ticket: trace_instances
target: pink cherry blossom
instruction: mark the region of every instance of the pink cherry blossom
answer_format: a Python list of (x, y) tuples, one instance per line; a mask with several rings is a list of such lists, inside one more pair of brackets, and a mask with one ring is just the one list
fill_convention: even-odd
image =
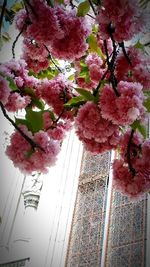
[(8, 100), (5, 106), (6, 109), (10, 112), (15, 112), (19, 110), (19, 109), (23, 109), (27, 107), (30, 104), (31, 100), (30, 96), (26, 95), (28, 96), (22, 96), (18, 93), (16, 92), (11, 94), (10, 94), (8, 98)]
[(8, 157), (12, 160), (15, 167), (19, 168), (22, 172), (30, 174), (35, 171), (42, 172), (44, 173), (48, 171), (48, 167), (52, 166), (55, 164), (57, 155), (59, 153), (60, 147), (60, 143), (49, 138), (46, 132), (40, 131), (33, 136), (33, 134), (27, 130), (26, 126), (20, 126), (20, 127), (25, 134), (33, 140), (33, 141), (44, 149), (44, 151), (40, 150), (39, 148), (35, 148), (33, 152), (31, 146), (18, 131), (14, 132), (11, 137), (11, 141), (10, 145), (7, 146), (6, 153)]
[[(130, 159), (132, 163), (133, 167), (135, 162), (139, 156), (141, 151), (141, 145), (143, 142), (143, 137), (138, 131), (134, 132), (132, 139), (130, 143)], [(128, 129), (120, 138), (119, 146), (120, 148), (120, 155), (122, 159), (126, 162), (127, 162), (127, 149), (128, 147), (131, 134), (131, 130)]]
[(15, 16), (15, 24), (16, 28), (20, 31), (18, 32), (22, 32), (23, 36), (26, 36), (26, 32), (28, 24), (29, 20), (30, 21), (26, 11), (25, 9), (21, 9)]
[(120, 95), (118, 96), (117, 97), (114, 91), (110, 85), (105, 85), (102, 91), (100, 98), (100, 102), (99, 107), (100, 105), (103, 118), (110, 120), (114, 123), (118, 125), (129, 125), (133, 123), (136, 119), (140, 119), (143, 115), (145, 111), (145, 109), (143, 105), (144, 97), (142, 90), (143, 86), (139, 83), (128, 82), (120, 81), (117, 86), (117, 90)]
[(32, 6), (35, 11), (33, 15), (33, 12), (30, 12), (29, 16), (32, 23), (32, 24), (28, 26), (27, 31), (27, 36), (34, 40), (38, 43), (40, 44), (41, 43), (47, 45), (52, 44), (52, 43), (56, 38), (59, 39), (63, 37), (64, 33), (59, 23), (56, 13), (55, 8), (53, 8), (49, 7), (46, 3), (46, 1), (36, 0), (32, 0), (31, 2)]
[(25, 38), (23, 42), (23, 53), (22, 58), (24, 59), (27, 64), (28, 68), (32, 70), (36, 73), (44, 69), (47, 69), (49, 65), (48, 54), (48, 52), (43, 44), (39, 44), (30, 40), (30, 39)]
[(143, 176), (137, 175), (136, 174), (134, 178), (129, 170), (127, 165), (125, 165), (123, 160), (115, 160), (113, 164), (113, 185), (115, 188), (117, 190), (126, 195), (131, 199), (134, 200), (138, 199), (145, 193), (145, 189)]
[(55, 38), (52, 43), (51, 51), (53, 55), (57, 58), (70, 60), (74, 60), (83, 56), (88, 48), (88, 43), (87, 45), (86, 38), (90, 35), (92, 28), (91, 30), (91, 25), (85, 17), (78, 17), (74, 9), (69, 11), (62, 8), (62, 7), (58, 6), (55, 9), (55, 13), (59, 22), (61, 30), (63, 31), (63, 36), (58, 36), (61, 38)]
[(148, 55), (144, 55), (140, 50), (134, 47), (130, 46), (126, 51), (130, 60), (131, 63), (128, 62), (123, 53), (120, 54), (117, 59), (116, 66), (116, 75), (118, 80), (134, 81), (139, 82), (143, 85), (143, 89), (144, 89), (148, 90), (150, 87), (150, 79), (149, 72), (150, 62), (150, 58)]
[(9, 84), (8, 81), (6, 81), (1, 75), (0, 78), (0, 100), (4, 106), (7, 102), (8, 100), (8, 98), (10, 94)]
[(43, 113), (43, 128), (46, 130), (50, 128), (53, 124), (53, 121), (50, 115), (50, 113), (51, 112), (47, 111)]
[(58, 140), (61, 141), (65, 138), (66, 134), (66, 132), (68, 129), (69, 128), (70, 130), (70, 123), (66, 122), (67, 123), (59, 122), (58, 122), (56, 126), (49, 129), (47, 132), (49, 136), (50, 137), (54, 139), (54, 140)]
[(100, 31), (103, 38), (103, 39), (107, 39), (110, 37), (109, 32), (109, 26), (112, 25), (114, 33), (113, 34), (116, 41), (121, 42), (124, 40), (129, 40), (136, 34), (143, 29), (148, 19), (148, 17), (143, 10), (139, 7), (138, 2), (139, 1), (133, 0), (104, 0), (103, 2), (103, 6), (99, 9), (99, 13), (97, 17), (97, 20), (100, 26)]
[(27, 66), (26, 62), (22, 59), (17, 60), (13, 59), (0, 65), (0, 72), (1, 72), (5, 75), (11, 78), (16, 79), (14, 78), (19, 77), (23, 78), (26, 75), (28, 74)]
[(103, 65), (103, 61), (96, 53), (92, 53), (88, 55), (85, 61), (89, 69), (89, 73), (91, 80), (95, 82), (96, 84), (97, 85), (106, 70), (106, 69)]
[(64, 111), (63, 113), (64, 107), (64, 103), (66, 103), (72, 96), (72, 90), (71, 86), (72, 86), (71, 82), (67, 81), (65, 77), (61, 74), (60, 74), (51, 80), (43, 79), (39, 87), (39, 90), (41, 93), (42, 98), (44, 99), (46, 103), (52, 107), (54, 111), (58, 116), (63, 112), (62, 117), (65, 118), (72, 118), (72, 115), (70, 111)]
[(89, 150), (94, 153), (100, 153), (113, 148), (118, 144), (119, 140), (119, 134), (118, 127), (114, 125), (109, 121), (102, 118), (100, 110), (97, 105), (92, 102), (88, 102), (82, 106), (79, 110), (76, 118), (75, 121), (76, 132), (79, 138), (83, 143), (85, 146), (87, 150)]

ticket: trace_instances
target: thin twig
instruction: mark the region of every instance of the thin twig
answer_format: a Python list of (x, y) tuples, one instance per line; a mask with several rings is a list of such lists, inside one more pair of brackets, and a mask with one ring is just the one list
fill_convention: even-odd
[(51, 7), (52, 7), (53, 9), (54, 5), (52, 1), (53, 0), (46, 0), (47, 4)]
[(25, 3), (26, 1), (26, 3), (32, 12), (35, 17), (38, 18), (38, 15), (35, 10), (31, 4), (29, 0), (24, 0)]
[(4, 106), (0, 100), (1, 111), (2, 110), (4, 116), (13, 126), (22, 136), (31, 146), (34, 151), (36, 147), (37, 148), (41, 150), (42, 152), (46, 152), (45, 151), (41, 146), (36, 143), (23, 132), (20, 127), (18, 127), (14, 121), (9, 117), (6, 111)]
[(54, 123), (57, 123), (59, 121), (63, 114), (65, 110), (65, 108), (63, 108), (63, 109), (59, 115), (55, 121), (54, 119)]
[(124, 42), (120, 42), (122, 43), (119, 43), (119, 45), (122, 49), (124, 55), (130, 65), (132, 65), (131, 61), (126, 51), (125, 47)]
[[(77, 8), (79, 8), (71, 1), (73, 0), (70, 0), (70, 5), (72, 9)], [(88, 13), (84, 16), (89, 16), (91, 18), (95, 20), (95, 17)]]
[(0, 37), (1, 35), (1, 30), (3, 22), (4, 15), (6, 6), (7, 4), (7, 0), (4, 0), (3, 3), (2, 9), (0, 17)]
[(59, 72), (63, 73), (61, 69), (60, 67), (59, 69), (59, 67), (55, 62), (52, 57), (50, 51), (46, 45), (44, 45), (46, 49), (49, 54), (50, 59), (54, 65), (58, 70)]
[(109, 60), (109, 56), (108, 52), (107, 43), (105, 39), (104, 41), (104, 45), (106, 57), (107, 65), (108, 65), (108, 69), (110, 72), (110, 81), (112, 85), (112, 87), (116, 95), (116, 96), (120, 96), (119, 92), (117, 90), (117, 82), (116, 78), (114, 74), (115, 62), (117, 54), (116, 46), (115, 42), (113, 38), (113, 36), (111, 36), (111, 38), (113, 45), (113, 52), (112, 57), (110, 62)]
[(109, 70), (110, 69), (107, 69), (100, 80), (98, 84), (93, 93), (94, 96), (96, 96), (100, 87), (106, 76)]
[(26, 24), (24, 24), (21, 30), (18, 35), (17, 35), (15, 40), (14, 41), (12, 45), (12, 54), (14, 60), (15, 58), (15, 47), (17, 42), (19, 38), (23, 32), (25, 28)]
[(88, 0), (89, 3), (95, 15), (96, 17), (97, 15), (97, 13), (93, 4), (91, 0)]

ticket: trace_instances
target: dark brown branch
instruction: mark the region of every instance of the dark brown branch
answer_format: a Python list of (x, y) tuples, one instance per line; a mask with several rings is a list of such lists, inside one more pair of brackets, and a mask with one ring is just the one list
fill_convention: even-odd
[[(74, 1), (70, 0), (70, 5), (72, 9), (77, 8), (79, 8), (72, 2)], [(95, 17), (88, 13), (84, 16), (88, 16), (95, 20)]]
[(127, 160), (130, 173), (131, 171), (133, 178), (135, 176), (136, 172), (132, 165), (131, 160), (131, 146), (134, 133), (134, 130), (132, 129), (128, 144), (127, 151)]
[(21, 30), (18, 35), (17, 35), (15, 40), (14, 41), (12, 45), (12, 54), (14, 60), (15, 58), (15, 47), (17, 42), (19, 38), (23, 32), (26, 26), (26, 24), (24, 24)]
[(46, 50), (48, 51), (49, 55), (51, 61), (58, 70), (58, 71), (62, 73), (61, 67), (60, 69), (59, 67), (55, 62), (52, 57), (50, 51), (46, 45), (45, 46)]
[(124, 44), (124, 42), (120, 42), (122, 43), (119, 43), (119, 45), (122, 49), (124, 55), (127, 61), (130, 65), (132, 65), (131, 61), (126, 51)]
[(38, 15), (35, 10), (31, 4), (29, 0), (24, 0), (24, 1), (30, 9), (33, 14), (37, 19), (38, 17)]
[(107, 41), (105, 39), (104, 41), (104, 45), (106, 57), (107, 65), (108, 65), (108, 69), (110, 73), (110, 81), (112, 85), (112, 87), (116, 95), (116, 96), (120, 96), (119, 92), (117, 90), (117, 81), (115, 75), (114, 76), (115, 62), (117, 54), (117, 48), (115, 42), (113, 38), (113, 36), (111, 36), (111, 38), (113, 45), (113, 52), (112, 56), (111, 61), (109, 61), (109, 57), (107, 45)]
[(4, 116), (13, 126), (22, 136), (31, 146), (34, 151), (36, 147), (37, 148), (41, 150), (42, 152), (46, 152), (45, 151), (41, 146), (36, 143), (23, 132), (20, 127), (18, 127), (14, 121), (9, 117), (6, 111), (4, 106), (0, 100), (0, 106)]
[(65, 109), (64, 107), (63, 109), (57, 118), (54, 122), (55, 123), (57, 123), (60, 119), (64, 113)]
[(97, 13), (93, 4), (91, 0), (88, 0), (89, 3), (95, 15), (96, 17), (97, 15)]
[(47, 4), (51, 7), (52, 7), (53, 9), (54, 5), (52, 1), (53, 0), (46, 0)]
[(2, 9), (0, 17), (0, 37), (1, 35), (1, 30), (3, 22), (4, 15), (6, 6), (7, 4), (7, 0), (4, 0), (3, 3)]
[(94, 96), (96, 96), (100, 87), (106, 76), (109, 70), (110, 69), (107, 69), (100, 80), (98, 84), (93, 93)]

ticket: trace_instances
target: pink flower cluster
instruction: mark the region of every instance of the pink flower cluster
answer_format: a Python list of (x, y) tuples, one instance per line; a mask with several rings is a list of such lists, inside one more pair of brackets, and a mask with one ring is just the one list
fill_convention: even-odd
[(114, 125), (109, 121), (102, 118), (100, 109), (99, 109), (97, 105), (92, 102), (88, 102), (82, 106), (79, 110), (76, 118), (75, 121), (76, 132), (79, 138), (83, 143), (86, 149), (95, 154), (104, 152), (105, 151), (110, 150), (116, 147), (119, 141), (119, 131), (118, 126)]
[(0, 65), (0, 71), (5, 77), (5, 79), (9, 78), (13, 81), (16, 86), (16, 90), (11, 88), (11, 81), (9, 82), (5, 81), (4, 83), (4, 78), (1, 77), (1, 84), (2, 88), (0, 92), (1, 92), (1, 100), (7, 110), (11, 112), (15, 112), (19, 110), (20, 109), (26, 108), (31, 102), (31, 97), (23, 92), (25, 87), (36, 88), (37, 80), (37, 79), (32, 76), (28, 75), (27, 65), (23, 59), (19, 60), (14, 60), (14, 59), (7, 62), (5, 63)]
[(48, 130), (47, 131), (47, 132), (49, 136), (50, 137), (56, 140), (62, 141), (65, 138), (66, 134), (66, 133), (69, 129), (70, 131), (71, 125), (69, 121), (64, 122), (60, 121), (62, 122), (58, 122), (56, 126), (52, 127)]
[(86, 61), (85, 61), (89, 69), (89, 74), (92, 81), (96, 83), (95, 84), (96, 86), (102, 77), (105, 71), (106, 71), (105, 66), (103, 66), (103, 61), (96, 53), (92, 53), (87, 56)]
[(67, 131), (71, 129), (71, 122), (66, 120), (65, 122), (61, 121), (56, 123), (55, 120), (52, 120), (51, 116), (49, 111), (47, 111), (43, 113), (43, 123), (44, 129), (47, 133), (50, 138), (61, 141), (65, 138), (66, 134)]
[[(44, 99), (46, 103), (52, 107), (54, 111), (58, 116), (63, 112), (64, 108), (64, 103), (66, 103), (72, 97), (72, 93), (71, 82), (67, 81), (65, 77), (61, 74), (60, 74), (51, 80), (45, 79), (42, 80), (40, 85), (39, 86), (39, 92), (40, 92), (43, 99)], [(72, 118), (72, 115), (70, 111), (64, 111), (62, 118)]]
[(115, 93), (111, 86), (112, 85), (105, 85), (101, 93), (99, 106), (100, 106), (103, 118), (110, 120), (115, 124), (120, 125), (129, 125), (133, 123), (136, 119), (139, 119), (144, 115), (145, 109), (143, 105), (144, 97), (142, 90), (143, 89), (141, 84), (139, 83), (128, 82), (124, 81), (120, 81), (117, 86), (117, 90), (120, 95), (118, 96), (117, 97)]
[(135, 172), (133, 175), (133, 173), (130, 169), (128, 164), (127, 163), (127, 148), (129, 145), (130, 132), (128, 131), (122, 138), (121, 144), (120, 145), (122, 153), (121, 152), (121, 157), (120, 159), (116, 159), (113, 164), (113, 184), (115, 188), (133, 200), (141, 197), (142, 195), (150, 190), (150, 164), (149, 160), (150, 148), (150, 139), (146, 139), (143, 143), (140, 135), (136, 133), (135, 132), (131, 142), (130, 157), (130, 163)]
[(30, 174), (35, 171), (42, 172), (47, 172), (49, 167), (53, 166), (56, 162), (56, 158), (60, 150), (60, 142), (49, 138), (48, 134), (44, 131), (40, 131), (34, 134), (34, 135), (30, 132), (27, 130), (26, 126), (20, 126), (21, 130), (37, 144), (42, 148), (44, 149), (44, 153), (40, 148), (34, 148), (36, 149), (32, 151), (32, 147), (31, 146), (18, 131), (16, 131), (12, 134), (11, 139), (11, 144), (7, 146), (6, 153), (8, 157), (12, 160), (15, 167), (19, 168), (22, 172)]
[(101, 34), (103, 37), (103, 39), (108, 39), (110, 36), (109, 32), (109, 28), (111, 27), (114, 33), (113, 34), (116, 41), (121, 42), (124, 40), (129, 40), (136, 34), (143, 29), (144, 26), (147, 21), (147, 17), (146, 15), (139, 6), (137, 0), (105, 0), (103, 2), (103, 6), (100, 8), (99, 13), (97, 17), (97, 20), (100, 26), (100, 30)]
[[(47, 5), (45, 1), (37, 0), (39, 1), (32, 0), (32, 6), (35, 12), (30, 12), (29, 16), (31, 23), (27, 27), (24, 33), (24, 37), (35, 40), (39, 44), (45, 45), (50, 47), (50, 50), (53, 56), (62, 59), (74, 60), (75, 58), (79, 58), (84, 55), (89, 45), (86, 43), (86, 39), (91, 32), (91, 26), (88, 22), (84, 17), (77, 17), (74, 10), (66, 10), (61, 6), (56, 6), (52, 8)], [(23, 23), (26, 23), (26, 17), (24, 11), (21, 11), (20, 13), (19, 20), (15, 23), (18, 29), (22, 28)]]
[(30, 39), (25, 38), (23, 41), (23, 53), (22, 58), (24, 59), (27, 64), (28, 68), (37, 73), (44, 69), (47, 69), (49, 65), (48, 54), (48, 52), (43, 44), (39, 44), (30, 40)]
[(5, 108), (10, 112), (15, 112), (19, 110), (19, 109), (23, 109), (27, 107), (30, 104), (31, 100), (30, 96), (26, 95), (27, 96), (22, 96), (18, 93), (13, 92), (9, 95), (8, 100), (5, 106)]
[(86, 42), (86, 38), (90, 35), (91, 31), (91, 26), (88, 22), (88, 20), (84, 17), (77, 17), (76, 14), (75, 10), (68, 11), (59, 6), (60, 7), (56, 7), (56, 15), (60, 25), (60, 27), (63, 32), (63, 37), (57, 38), (56, 37), (52, 43), (52, 47), (51, 50), (53, 55), (57, 58), (60, 58), (70, 60), (74, 60), (83, 56), (88, 48), (88, 44)]
[(0, 75), (0, 100), (4, 106), (6, 103), (7, 103), (9, 95), (10, 95), (10, 91), (8, 82), (2, 77)]
[(85, 60), (85, 66), (87, 65), (88, 70), (87, 71), (89, 76), (89, 80), (85, 80), (87, 79), (83, 77), (80, 77), (80, 73), (82, 70), (81, 66), (79, 61), (75, 61), (76, 76), (76, 80), (78, 84), (79, 87), (87, 89), (94, 89), (98, 84), (103, 75), (106, 70), (105, 65), (102, 59), (95, 53), (89, 53)]
[(130, 46), (126, 52), (130, 60), (130, 63), (128, 62), (123, 53), (122, 53), (117, 57), (116, 68), (116, 76), (118, 80), (134, 81), (141, 83), (143, 85), (143, 89), (144, 89), (148, 90), (150, 87), (150, 77), (149, 73), (150, 63), (150, 57), (141, 52), (141, 50), (134, 47)]

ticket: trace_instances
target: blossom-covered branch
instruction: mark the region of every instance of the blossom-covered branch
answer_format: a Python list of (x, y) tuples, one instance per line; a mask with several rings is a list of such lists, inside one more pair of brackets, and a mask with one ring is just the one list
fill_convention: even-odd
[[(15, 132), (11, 135), (10, 142), (6, 150), (7, 156), (13, 161), (14, 165), (22, 171), (30, 174), (34, 171), (45, 172), (55, 163), (63, 140), (68, 130), (74, 126), (77, 135), (86, 150), (94, 154), (98, 154), (114, 149), (118, 151), (118, 158), (113, 161), (113, 186), (134, 200), (150, 190), (150, 140), (147, 135), (146, 129), (148, 113), (150, 112), (150, 58), (140, 40), (136, 41), (135, 35), (142, 36), (146, 33), (148, 18), (146, 9), (142, 9), (136, 0), (117, 1), (107, 0), (101, 1), (89, 0), (79, 3), (67, 0), (62, 3), (42, 0), (24, 0), (24, 4), (14, 18), (16, 28), (19, 32), (12, 46), (13, 59), (0, 65), (0, 98), (3, 115), (10, 121), (15, 128)], [(19, 36), (22, 36), (22, 52), (19, 60), (15, 60), (15, 46)], [(7, 112), (18, 112), (24, 109), (24, 117), (15, 121), (11, 120)], [(69, 64), (70, 68), (69, 72), (64, 73), (64, 66)]]

